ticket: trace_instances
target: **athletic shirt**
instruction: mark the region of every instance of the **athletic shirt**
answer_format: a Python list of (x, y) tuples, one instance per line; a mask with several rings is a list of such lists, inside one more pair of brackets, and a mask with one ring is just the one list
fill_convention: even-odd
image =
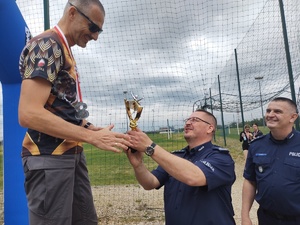
[[(76, 110), (73, 105), (79, 101), (78, 88), (77, 84), (79, 83), (77, 78), (76, 63), (73, 57), (65, 37), (57, 25), (55, 28), (46, 31), (30, 40), (21, 53), (19, 64), (19, 68), (22, 79), (32, 79), (38, 77), (48, 80), (52, 85), (51, 92), (47, 101), (44, 107), (52, 113), (71, 123), (81, 126), (82, 120), (75, 117)], [(73, 154), (83, 151), (82, 143), (53, 137), (35, 130), (28, 129), (25, 135), (22, 146), (22, 156), (37, 155), (52, 155)]]

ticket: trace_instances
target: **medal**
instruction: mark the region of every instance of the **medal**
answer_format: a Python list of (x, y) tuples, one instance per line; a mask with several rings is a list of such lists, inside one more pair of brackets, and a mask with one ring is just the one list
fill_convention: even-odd
[(71, 104), (75, 109), (76, 110), (75, 117), (77, 119), (85, 119), (89, 116), (89, 112), (85, 109), (87, 109), (87, 104), (82, 102), (82, 98), (80, 86), (79, 75), (77, 68), (76, 63), (74, 59), (73, 55), (66, 39), (64, 35), (58, 26), (57, 25), (54, 27), (61, 39), (63, 44), (64, 44), (67, 49), (71, 59), (74, 64), (75, 73), (76, 89), (77, 96), (77, 100), (80, 100), (76, 103), (71, 103)]
[(75, 111), (76, 109), (75, 117), (78, 119), (84, 119), (88, 117), (89, 116), (89, 112), (85, 109), (87, 109), (87, 104), (82, 102), (78, 102), (74, 105)]

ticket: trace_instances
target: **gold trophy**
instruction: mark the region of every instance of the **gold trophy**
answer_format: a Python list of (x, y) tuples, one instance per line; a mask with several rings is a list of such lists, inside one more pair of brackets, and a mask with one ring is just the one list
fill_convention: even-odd
[[(129, 127), (132, 129), (130, 130), (135, 130), (137, 126), (137, 122), (139, 119), (141, 115), (143, 108), (140, 104), (139, 101), (140, 101), (144, 98), (138, 99), (137, 100), (137, 96), (133, 95), (132, 91), (131, 93), (133, 100), (127, 100), (125, 97), (124, 101), (126, 109), (127, 114), (130, 122)], [(136, 150), (132, 149), (131, 150), (132, 152), (136, 152)]]

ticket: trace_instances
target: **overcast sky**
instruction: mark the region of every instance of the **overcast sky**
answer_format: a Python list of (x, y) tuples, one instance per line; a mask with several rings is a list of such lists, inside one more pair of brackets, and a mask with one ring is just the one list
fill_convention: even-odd
[[(257, 0), (220, 0), (216, 1), (184, 0), (130, 0), (126, 1), (114, 0), (101, 0), (107, 12), (103, 31), (98, 41), (89, 43), (85, 49), (76, 47), (72, 48), (76, 59), (81, 77), (82, 91), (90, 113), (89, 120), (95, 124), (104, 126), (111, 122), (116, 124), (116, 130), (126, 130), (126, 114), (123, 100), (125, 96), (123, 91), (132, 92), (140, 97), (145, 97), (140, 103), (145, 107), (139, 123), (143, 130), (159, 129), (159, 127), (166, 126), (168, 121), (170, 126), (182, 127), (183, 121), (192, 111), (196, 101), (203, 98), (210, 88), (214, 88), (214, 94), (217, 90), (217, 75), (226, 73), (226, 64), (228, 67), (228, 60), (233, 57), (234, 48), (244, 49), (239, 43), (243, 40), (247, 43), (245, 36), (250, 29), (255, 34), (262, 31), (251, 26), (257, 19), (267, 1)], [(43, 31), (43, 6), (41, 0), (16, 0), (18, 5), (32, 34), (36, 35)], [(63, 12), (66, 1), (62, 0), (50, 0), (50, 26), (53, 27), (57, 23)], [(262, 115), (259, 107), (258, 109), (250, 112), (245, 112), (248, 119), (258, 118)], [(239, 56), (251, 64), (252, 57), (256, 57), (255, 48), (244, 50), (253, 54), (247, 58), (245, 53)], [(224, 76), (223, 84), (228, 82), (227, 91), (236, 86), (231, 77)], [(239, 114), (225, 114), (225, 121), (230, 122), (238, 118)], [(220, 123), (220, 112), (215, 112)], [(257, 82), (252, 89), (258, 90)], [(229, 67), (235, 66), (232, 60)], [(266, 28), (260, 25), (260, 29), (266, 30)], [(131, 97), (127, 94), (127, 98)]]

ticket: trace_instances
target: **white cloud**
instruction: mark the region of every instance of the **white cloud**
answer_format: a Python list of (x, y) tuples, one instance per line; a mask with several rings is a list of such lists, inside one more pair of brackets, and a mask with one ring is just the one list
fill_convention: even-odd
[[(197, 99), (202, 99), (210, 87), (214, 87), (214, 93), (218, 92), (217, 81), (217, 75), (222, 74), (231, 75), (230, 84), (225, 88), (233, 90), (236, 85), (235, 80), (232, 76), (232, 70), (224, 70), (229, 59), (233, 57), (233, 51), (245, 37), (246, 32), (250, 29), (266, 1), (257, 0), (239, 1), (210, 1), (188, 0), (181, 1), (153, 0), (128, 1), (110, 0), (103, 0), (102, 2), (106, 10), (106, 19), (103, 27), (104, 31), (97, 42), (92, 42), (84, 49), (77, 47), (72, 48), (81, 74), (82, 88), (85, 100), (89, 104), (90, 120), (99, 125), (107, 124), (111, 121), (115, 122), (118, 129), (123, 130), (126, 123), (125, 109), (123, 103), (124, 96), (123, 91), (131, 91), (145, 98), (142, 102), (145, 108), (140, 123), (146, 129), (152, 129), (153, 111), (155, 115), (156, 129), (169, 118), (172, 124), (182, 126), (181, 120), (191, 113), (193, 104)], [(31, 31), (35, 35), (43, 31), (43, 8), (42, 1), (38, 0), (29, 1), (25, 0), (16, 0)], [(56, 0), (50, 0), (50, 7), (51, 27), (57, 23), (64, 10), (66, 1)], [(246, 74), (249, 70), (248, 64), (253, 65), (253, 61), (245, 55), (244, 66), (240, 69)], [(259, 74), (264, 71), (257, 72), (251, 68), (252, 74)], [(251, 93), (252, 87), (248, 86), (247, 90)], [(260, 67), (264, 68), (263, 59)], [(230, 80), (223, 80), (224, 85)], [(247, 49), (245, 54), (252, 49)], [(227, 66), (232, 68), (234, 64)]]

